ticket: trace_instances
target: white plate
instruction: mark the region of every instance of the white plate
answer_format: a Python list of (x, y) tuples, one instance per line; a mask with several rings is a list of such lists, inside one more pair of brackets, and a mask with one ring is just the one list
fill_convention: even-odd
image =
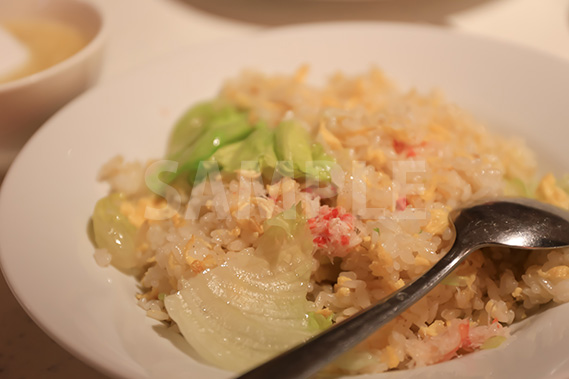
[[(517, 47), (434, 28), (394, 24), (346, 23), (298, 26), (271, 31), (243, 41), (192, 49), (136, 72), (120, 81), (98, 87), (79, 98), (56, 115), (27, 144), (7, 175), (0, 197), (0, 257), (5, 276), (24, 308), (47, 333), (72, 353), (110, 375), (131, 378), (229, 378), (231, 374), (200, 364), (175, 345), (184, 346), (179, 339), (165, 338), (159, 324), (147, 318), (135, 304), (136, 282), (112, 268), (102, 269), (95, 264), (86, 231), (87, 223), (96, 200), (105, 194), (106, 188), (94, 180), (99, 167), (117, 153), (142, 160), (162, 155), (171, 125), (184, 109), (193, 102), (213, 96), (226, 78), (234, 76), (243, 68), (252, 67), (268, 72), (291, 72), (302, 63), (311, 63), (315, 81), (338, 69), (355, 74), (376, 64), (404, 87), (414, 84), (423, 90), (438, 86), (452, 99), (501, 130), (526, 138), (540, 154), (544, 164), (558, 171), (568, 171), (569, 69), (567, 62)], [(422, 369), (376, 376), (382, 378), (467, 377), (480, 376), (533, 378), (569, 376), (569, 306), (559, 306), (527, 321), (505, 347)]]

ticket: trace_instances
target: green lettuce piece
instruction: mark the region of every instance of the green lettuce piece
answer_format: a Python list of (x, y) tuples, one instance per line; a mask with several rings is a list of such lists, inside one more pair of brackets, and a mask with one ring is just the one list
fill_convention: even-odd
[(172, 156), (178, 154), (192, 144), (205, 130), (211, 120), (217, 117), (224, 117), (228, 114), (236, 112), (235, 108), (227, 105), (217, 99), (212, 101), (203, 102), (196, 105), (187, 110), (183, 116), (178, 120), (172, 131), (169, 142), (167, 152), (167, 156)]
[(302, 178), (323, 181), (330, 181), (330, 171), (334, 162), (333, 159), (326, 155), (321, 145), (311, 143), (311, 139), (308, 133), (299, 122), (292, 120), (288, 120), (280, 123), (275, 130), (275, 150), (277, 158), (279, 162), (277, 169), (281, 175), (296, 178)]
[(315, 333), (308, 328), (309, 303), (306, 298), (312, 267), (312, 239), (304, 218), (296, 217), (296, 208), (291, 211), (284, 212), (265, 223), (265, 232), (261, 235), (257, 249), (253, 252), (228, 252), (224, 263), (184, 281), (183, 289), (172, 295), (166, 296), (164, 300), (166, 311), (177, 324), (186, 340), (206, 362), (224, 369), (239, 372), (247, 370), (304, 341)]
[(92, 216), (92, 222), (95, 242), (98, 248), (104, 248), (112, 255), (111, 264), (120, 269), (130, 269), (136, 267), (138, 263), (136, 252), (136, 240), (138, 229), (129, 221), (127, 217), (120, 212), (120, 206), (124, 199), (123, 194), (113, 193), (101, 199), (96, 203)]
[(193, 183), (200, 163), (208, 161), (218, 149), (246, 138), (254, 129), (249, 120), (248, 113), (240, 111), (235, 108), (223, 108), (221, 112), (203, 120), (203, 129), (199, 135), (194, 139), (192, 143), (180, 151), (172, 154), (167, 158), (180, 163), (177, 172), (171, 174), (167, 173), (164, 179), (169, 182), (175, 179), (181, 175), (185, 175), (191, 184)]
[(312, 146), (312, 157), (313, 163), (311, 167), (311, 171), (308, 172), (309, 176), (313, 178), (317, 178), (321, 182), (329, 182), (331, 179), (330, 173), (335, 163), (335, 160), (324, 152), (323, 146), (315, 142)]
[(250, 125), (248, 113), (218, 100), (199, 104), (189, 110), (177, 123), (172, 133), (168, 149), (167, 159), (178, 162), (178, 168), (175, 173), (164, 170), (154, 181), (168, 183), (181, 176), (186, 177), (190, 184), (200, 181), (204, 176), (196, 177), (200, 164), (204, 164), (206, 175), (213, 161), (218, 163), (222, 171), (233, 172), (242, 168), (262, 172), (265, 177), (270, 178), (276, 170), (280, 175), (296, 178), (303, 178), (320, 182), (331, 181), (330, 172), (335, 161), (325, 153), (321, 145), (312, 143), (310, 136), (299, 122), (292, 120), (281, 122), (275, 130), (271, 130), (262, 122), (256, 125)]
[(302, 125), (296, 121), (292, 120), (288, 120), (280, 123), (275, 130), (275, 146), (276, 154), (279, 160), (290, 162), (291, 166), (285, 167), (291, 170), (286, 173), (290, 176), (297, 174), (302, 175), (301, 167), (304, 167), (305, 162), (312, 160), (312, 152), (309, 134)]
[(217, 150), (213, 157), (219, 164), (223, 171), (232, 172), (241, 169), (256, 171), (262, 171), (275, 168), (277, 159), (274, 149), (274, 132), (267, 127), (265, 123), (260, 123), (248, 137), (240, 141), (223, 147)]
[[(275, 269), (294, 270), (300, 280), (309, 280), (311, 268), (307, 269), (306, 265), (309, 259), (311, 261), (313, 246), (313, 238), (307, 224), (306, 219), (302, 214), (302, 207), (300, 201), (297, 205), (264, 222), (264, 233), (260, 238), (258, 244), (257, 252), (262, 255)], [(275, 249), (275, 246), (281, 246), (281, 249)]]

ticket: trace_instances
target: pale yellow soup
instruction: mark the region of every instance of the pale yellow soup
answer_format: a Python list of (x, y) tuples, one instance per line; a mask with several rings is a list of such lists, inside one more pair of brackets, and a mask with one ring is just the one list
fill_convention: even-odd
[(88, 43), (88, 39), (77, 29), (64, 23), (52, 20), (40, 19), (25, 19), (21, 20), (11, 20), (2, 22), (1, 26), (23, 44), (29, 51), (29, 58), (26, 63), (6, 75), (0, 76), (0, 83), (11, 81), (25, 77), (46, 69), (68, 58), (79, 51)]

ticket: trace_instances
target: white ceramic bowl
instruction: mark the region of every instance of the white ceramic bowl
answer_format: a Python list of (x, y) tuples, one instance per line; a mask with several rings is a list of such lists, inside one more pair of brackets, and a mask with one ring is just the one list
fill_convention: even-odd
[(91, 3), (81, 0), (0, 0), (0, 22), (15, 19), (34, 19), (38, 18), (62, 22), (79, 30), (88, 40), (88, 44), (75, 54), (59, 63), (40, 72), (12, 81), (0, 84), (0, 138), (6, 138), (23, 130), (35, 129), (56, 111), (95, 82), (101, 67), (105, 31), (102, 12)]

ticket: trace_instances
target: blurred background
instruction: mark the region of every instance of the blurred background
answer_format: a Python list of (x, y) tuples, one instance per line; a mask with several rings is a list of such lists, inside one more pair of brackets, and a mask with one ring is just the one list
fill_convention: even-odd
[[(518, 44), (569, 60), (569, 0), (373, 0), (367, 1), (345, 0), (104, 0), (83, 0), (93, 4), (101, 10), (107, 33), (101, 67), (95, 85), (111, 81), (127, 72), (179, 50), (220, 40), (237, 39), (272, 28), (301, 23), (337, 21), (373, 21), (430, 24)], [(62, 349), (34, 324), (14, 298), (4, 280), (0, 277), (0, 297), (2, 304), (0, 312), (0, 378), (106, 378), (90, 368)], [(27, 140), (45, 120), (23, 126), (11, 125), (10, 130), (0, 123), (0, 183), (12, 162)], [(0, 43), (0, 60), (7, 58)], [(10, 2), (17, 0), (0, 0), (0, 4)], [(0, 11), (0, 27), (4, 15)]]

